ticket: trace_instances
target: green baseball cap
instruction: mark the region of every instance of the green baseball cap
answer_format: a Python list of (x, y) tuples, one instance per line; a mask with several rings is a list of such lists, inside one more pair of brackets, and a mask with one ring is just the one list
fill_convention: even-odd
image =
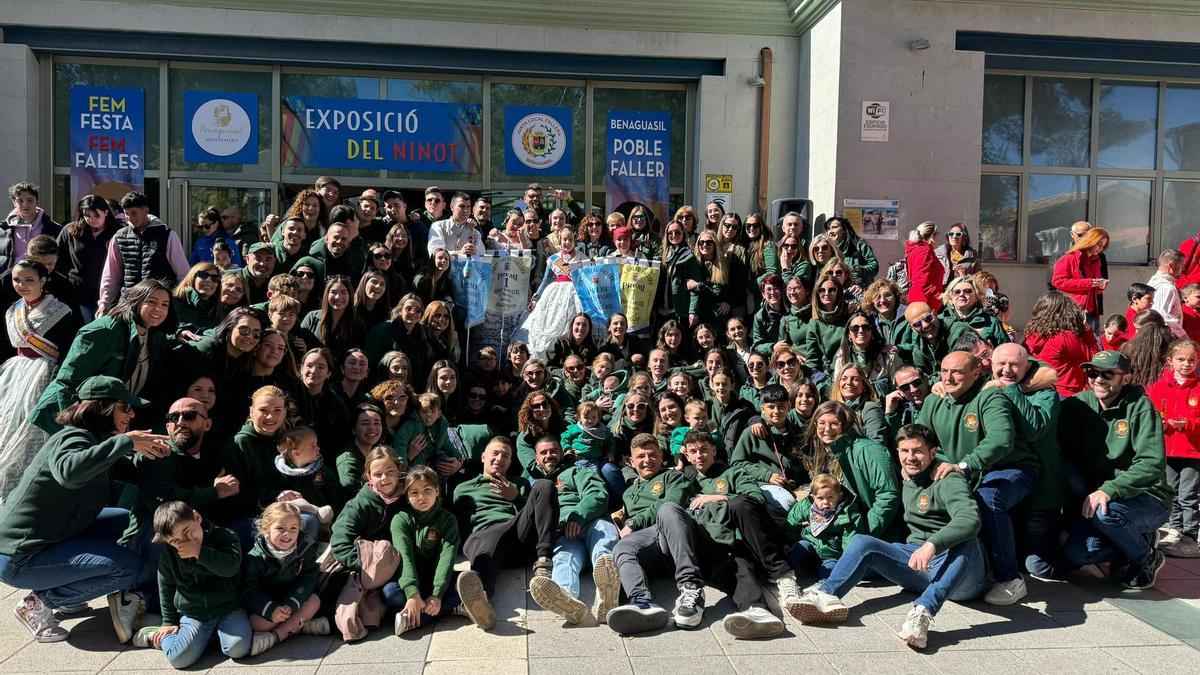
[(122, 381), (116, 377), (99, 375), (88, 378), (79, 386), (78, 397), (81, 401), (94, 400), (111, 400), (125, 403), (134, 407), (146, 407), (150, 402), (140, 398), (131, 393)]
[(265, 251), (271, 253), (274, 257), (275, 253), (274, 246), (268, 243), (260, 242), (252, 245), (248, 250), (248, 255), (257, 253), (261, 251)]
[(1129, 373), (1132, 369), (1130, 360), (1124, 355), (1119, 352), (1111, 350), (1103, 350), (1095, 354), (1091, 360), (1082, 364), (1083, 367), (1089, 367), (1099, 370), (1118, 370)]

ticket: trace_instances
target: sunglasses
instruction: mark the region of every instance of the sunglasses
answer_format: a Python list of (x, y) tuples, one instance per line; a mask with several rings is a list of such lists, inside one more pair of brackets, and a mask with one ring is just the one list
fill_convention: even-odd
[(832, 251), (832, 247), (825, 245), (820, 245), (813, 247), (813, 251)]
[(966, 288), (962, 289), (956, 289), (951, 292), (955, 296), (963, 296), (972, 295), (975, 293), (974, 289)]
[(263, 332), (261, 329), (253, 329), (248, 326), (238, 326), (237, 329), (238, 335), (245, 337), (252, 337), (256, 340), (261, 339)]
[(781, 247), (785, 249), (797, 249), (799, 248), (798, 244), (793, 243), (791, 244), (782, 244)]
[(792, 367), (798, 365), (798, 359), (794, 357), (793, 358), (784, 360), (777, 361), (775, 364), (777, 369), (778, 368)]
[(539, 410), (548, 408), (548, 403), (541, 401), (542, 402), (531, 403), (530, 406), (531, 410)]
[(1084, 369), (1085, 374), (1088, 379), (1094, 379), (1111, 380), (1119, 376), (1119, 371), (1109, 370), (1099, 370), (1091, 368)]
[(731, 221), (729, 222), (722, 223), (722, 226), (727, 229), (736, 229), (739, 225), (735, 222)]
[(761, 228), (761, 224), (757, 222), (745, 222), (744, 227), (748, 229), (751, 228)]
[(932, 323), (937, 319), (933, 314), (928, 314), (923, 317), (918, 319), (911, 324), (912, 328), (919, 330)]
[(960, 238), (964, 236), (962, 232), (954, 231), (947, 233), (947, 237), (952, 238)]
[(391, 255), (387, 252), (377, 252), (373, 254), (373, 258), (378, 260), (382, 259), (386, 259)]
[(763, 362), (751, 362), (747, 364), (747, 369), (758, 369), (763, 368), (767, 365)]
[(642, 221), (646, 220), (646, 216), (642, 215), (634, 215), (636, 216), (632, 216), (631, 220), (636, 220), (634, 221), (642, 220)]
[(564, 370), (571, 372), (576, 372), (584, 370), (584, 366), (576, 365), (574, 366), (566, 366)]
[(472, 392), (467, 395), (468, 400), (486, 400), (486, 394)]
[(715, 242), (711, 240), (698, 240), (698, 246), (703, 247), (710, 247), (715, 245)]
[(316, 273), (309, 271), (298, 271), (293, 274), (298, 278), (303, 278), (316, 279)]
[(848, 331), (855, 333), (865, 333), (870, 331), (870, 326), (867, 324), (856, 324), (848, 327)]
[(222, 275), (218, 272), (200, 272), (196, 274), (196, 279), (215, 281), (219, 280)]
[(640, 402), (636, 403), (631, 403), (625, 404), (625, 410), (630, 412), (647, 410), (648, 405), (644, 402)]
[(820, 295), (836, 295), (838, 288), (821, 288), (816, 292)]
[(166, 417), (168, 423), (176, 424), (183, 420), (183, 421), (192, 422), (197, 420), (197, 418), (206, 419), (208, 418), (206, 416), (195, 410), (185, 410), (187, 411), (173, 412), (168, 413)]
[(915, 391), (919, 390), (921, 385), (919, 380), (914, 380), (909, 382), (901, 384), (897, 384), (897, 389), (901, 390), (910, 391)]

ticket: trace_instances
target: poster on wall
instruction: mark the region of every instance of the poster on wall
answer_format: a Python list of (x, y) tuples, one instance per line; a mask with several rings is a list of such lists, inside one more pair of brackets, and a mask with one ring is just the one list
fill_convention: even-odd
[(505, 131), (505, 174), (512, 175), (570, 176), (573, 172), (572, 145), (572, 109), (567, 107), (539, 107), (508, 105), (504, 107)]
[(185, 92), (183, 125), (184, 133), (184, 161), (194, 163), (258, 165), (258, 96), (254, 93), (212, 92)]
[(889, 138), (890, 114), (890, 103), (886, 101), (862, 101), (862, 117), (861, 140), (871, 142), (887, 142)]
[(306, 96), (287, 96), (283, 98), (281, 159), (283, 167), (306, 167), (465, 173), (480, 173), (482, 165), (482, 110), (480, 105), (472, 104), (333, 98)]
[(732, 211), (732, 202), (733, 176), (729, 174), (706, 174), (705, 179), (706, 194), (704, 204), (716, 203), (720, 205), (725, 212)]
[(855, 231), (864, 239), (896, 240), (898, 236), (898, 225), (900, 204), (898, 200), (843, 199), (843, 216), (850, 221)]
[(640, 203), (650, 208), (662, 223), (666, 223), (669, 215), (670, 143), (671, 118), (669, 113), (655, 111), (609, 110), (607, 125), (605, 186), (606, 196), (606, 211), (629, 212), (622, 205), (631, 202)]
[(137, 88), (99, 87), (76, 85), (70, 91), (71, 194), (75, 200), (87, 194), (95, 194), (108, 199), (119, 199), (129, 191), (144, 192), (145, 133), (144, 90)]

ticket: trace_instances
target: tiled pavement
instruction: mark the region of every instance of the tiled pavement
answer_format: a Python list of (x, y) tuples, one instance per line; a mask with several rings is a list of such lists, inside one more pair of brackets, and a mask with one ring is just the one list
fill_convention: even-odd
[[(395, 638), (388, 627), (377, 630), (361, 643), (345, 644), (336, 637), (296, 636), (263, 655), (236, 663), (221, 657), (214, 647), (191, 671), (262, 672), (277, 675), (407, 673), (466, 675), (470, 673), (792, 673), (967, 673), (1006, 672), (1047, 673), (1195, 673), (1200, 663), (1200, 560), (1170, 561), (1160, 582), (1165, 592), (1121, 593), (1105, 581), (1081, 580), (1076, 583), (1030, 583), (1030, 596), (1022, 605), (999, 609), (979, 603), (948, 604), (933, 623), (929, 647), (921, 653), (910, 650), (894, 634), (914, 596), (885, 584), (861, 585), (849, 596), (850, 619), (838, 627), (805, 627), (789, 617), (785, 636), (767, 641), (735, 641), (722, 629), (720, 618), (733, 610), (732, 603), (716, 590), (708, 590), (709, 607), (704, 627), (692, 631), (672, 630), (645, 636), (622, 638), (603, 626), (569, 627), (536, 606), (524, 591), (525, 572), (508, 569), (499, 581), (495, 605), (502, 620), (495, 632), (485, 633), (457, 617)], [(117, 646), (103, 601), (93, 603), (94, 611), (64, 623), (73, 630), (68, 642), (48, 645), (33, 643), (9, 612), (19, 596), (16, 590), (4, 598), (0, 626), (0, 673), (86, 672), (169, 672), (161, 652)], [(669, 607), (675, 595), (669, 583), (655, 586), (658, 601)], [(595, 591), (588, 582), (584, 587), (584, 600), (591, 600)]]

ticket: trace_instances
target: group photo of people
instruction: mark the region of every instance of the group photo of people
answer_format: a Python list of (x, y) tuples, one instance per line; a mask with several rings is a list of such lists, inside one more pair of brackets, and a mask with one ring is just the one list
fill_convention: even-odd
[[(786, 634), (786, 616), (807, 624), (840, 624), (853, 614), (846, 597), (862, 580), (888, 582), (914, 596), (904, 615), (884, 617), (899, 642), (921, 651), (947, 601), (1007, 606), (1025, 602), (1032, 580), (1061, 581), (1081, 573), (1133, 592), (1153, 588), (1167, 557), (1200, 558), (1200, 233), (1158, 254), (1146, 279), (1123, 289), (1109, 283), (1106, 229), (1070, 222), (1071, 248), (1045, 268), (1046, 286), (1030, 307), (1016, 308), (972, 243), (973, 224), (899, 221), (904, 255), (885, 261), (842, 215), (734, 213), (716, 201), (664, 212), (642, 203), (608, 213), (587, 208), (568, 191), (529, 183), (514, 209), (494, 213), (489, 195), (427, 187), (419, 204), (390, 188), (346, 195), (337, 179), (323, 175), (296, 194), (286, 213), (243, 224), (235, 207), (213, 205), (168, 226), (144, 193), (80, 197), (68, 223), (55, 223), (28, 181), (9, 187), (12, 208), (0, 229), (6, 339), (0, 345), (0, 582), (20, 592), (12, 614), (39, 643), (67, 640), (66, 618), (106, 605), (117, 642), (162, 652), (167, 666), (188, 669), (210, 649), (241, 660), (305, 635), (339, 635), (349, 643), (386, 630), (405, 640), (443, 620), (497, 629), (496, 583), (506, 568), (527, 569), (529, 598), (565, 622), (634, 635), (717, 622), (735, 639), (769, 640)], [(473, 340), (451, 260), (515, 251), (532, 259), (525, 310), (500, 348)], [(649, 327), (586, 312), (573, 282), (579, 263), (606, 256), (653, 261), (660, 271)], [(706, 606), (707, 587), (728, 595), (734, 611)], [(656, 578), (675, 586), (675, 597), (656, 597)]]

